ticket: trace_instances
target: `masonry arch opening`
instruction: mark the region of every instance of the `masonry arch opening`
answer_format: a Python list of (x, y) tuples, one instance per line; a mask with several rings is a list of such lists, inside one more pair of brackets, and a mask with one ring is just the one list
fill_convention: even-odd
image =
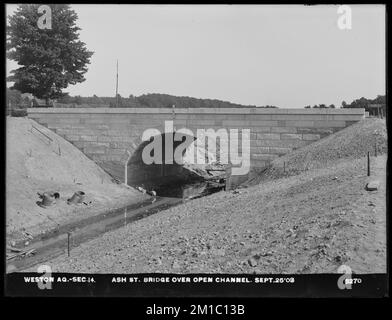
[[(181, 186), (202, 182), (214, 177), (210, 170), (221, 175), (225, 173), (225, 168), (221, 165), (219, 170), (215, 171), (218, 164), (219, 156), (207, 150), (209, 148), (201, 146), (195, 136), (181, 133), (179, 139), (174, 132), (169, 133), (164, 133), (152, 137), (146, 141), (142, 141), (133, 153), (129, 157), (125, 167), (126, 173), (125, 173), (127, 185), (138, 187), (148, 190), (162, 190), (162, 188), (177, 188)], [(216, 149), (219, 151), (219, 141), (214, 141), (218, 146)], [(147, 163), (153, 159), (154, 163)], [(209, 140), (208, 143), (213, 143)], [(146, 154), (148, 159), (146, 160)]]

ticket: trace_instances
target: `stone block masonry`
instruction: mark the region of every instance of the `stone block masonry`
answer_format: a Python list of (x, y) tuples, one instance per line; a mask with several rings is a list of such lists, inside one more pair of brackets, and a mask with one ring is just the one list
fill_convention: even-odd
[(28, 116), (57, 133), (73, 144), (107, 171), (119, 180), (124, 181), (124, 167), (129, 155), (134, 153), (142, 142), (141, 137), (145, 129), (156, 128), (163, 132), (165, 120), (174, 120), (175, 129), (186, 128), (193, 130), (196, 135), (196, 128), (205, 129), (250, 129), (251, 163), (252, 167), (264, 167), (273, 159), (302, 146), (306, 145), (344, 128), (364, 118), (365, 114), (364, 109), (284, 109), (262, 108), (203, 108), (175, 109), (174, 114), (172, 108), (28, 108)]

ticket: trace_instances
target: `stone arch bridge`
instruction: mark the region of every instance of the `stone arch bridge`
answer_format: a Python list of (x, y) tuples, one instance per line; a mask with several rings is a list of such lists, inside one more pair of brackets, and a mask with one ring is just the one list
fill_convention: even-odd
[[(120, 181), (129, 180), (136, 175), (138, 170), (133, 170), (129, 160), (136, 157), (143, 147), (142, 134), (146, 129), (155, 128), (164, 133), (165, 121), (172, 119), (175, 129), (187, 128), (194, 132), (198, 129), (250, 129), (250, 155), (251, 167), (264, 167), (272, 160), (292, 150), (316, 141), (325, 136), (342, 129), (362, 119), (365, 115), (364, 109), (286, 109), (264, 108), (191, 108), (187, 109), (153, 108), (29, 108), (28, 117), (49, 128), (73, 144), (105, 170)], [(159, 168), (155, 168), (150, 174), (157, 175), (162, 174)]]

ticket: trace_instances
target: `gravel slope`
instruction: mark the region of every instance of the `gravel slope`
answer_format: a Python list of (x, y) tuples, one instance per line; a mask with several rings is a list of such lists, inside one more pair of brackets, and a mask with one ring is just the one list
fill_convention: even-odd
[[(380, 156), (372, 159), (372, 177), (366, 177), (366, 158), (343, 162), (320, 170), (310, 170), (300, 175), (280, 179), (234, 192), (222, 192), (203, 198), (194, 200), (183, 205), (161, 212), (84, 244), (72, 250), (71, 257), (62, 256), (48, 262), (54, 271), (63, 272), (137, 273), (148, 272), (162, 272), (185, 273), (191, 272), (258, 273), (312, 273), (335, 272), (341, 264), (348, 264), (355, 273), (386, 272), (385, 173), (386, 156)], [(369, 192), (364, 189), (368, 180), (379, 178), (381, 183), (379, 191)]]
[[(53, 132), (30, 119), (7, 117), (6, 162), (6, 219), (7, 241), (11, 242), (29, 239), (29, 237), (44, 233), (60, 225), (103, 212), (111, 208), (122, 207), (129, 203), (139, 201), (143, 197), (140, 192), (112, 182), (112, 178), (97, 165), (74, 146)], [(55, 205), (45, 208), (40, 207), (35, 203), (39, 200), (37, 192), (43, 193), (47, 191), (56, 191), (60, 193), (60, 197)], [(86, 203), (92, 202), (88, 206), (82, 205), (67, 205), (66, 200), (79, 190), (86, 192)]]
[(378, 155), (387, 153), (387, 133), (385, 119), (373, 118), (365, 118), (357, 123), (306, 146), (289, 153), (274, 160), (268, 168), (262, 172), (251, 172), (250, 177), (246, 184), (249, 185), (254, 185), (266, 180), (274, 179), (286, 176), (295, 175), (310, 169), (322, 168), (336, 162), (363, 157), (369, 152), (374, 156), (376, 147)]

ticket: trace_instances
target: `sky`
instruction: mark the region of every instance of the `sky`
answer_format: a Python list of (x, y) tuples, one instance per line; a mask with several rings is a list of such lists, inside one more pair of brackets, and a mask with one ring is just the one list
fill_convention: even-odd
[[(71, 95), (92, 96), (115, 96), (116, 60), (119, 60), (119, 93), (125, 97), (150, 93), (162, 93), (200, 98), (218, 99), (248, 105), (273, 105), (283, 108), (302, 108), (307, 105), (323, 104), (340, 106), (342, 101), (350, 102), (360, 97), (373, 98), (380, 94), (385, 94), (385, 7), (381, 5), (350, 5), (352, 12), (352, 28), (341, 30), (338, 26), (338, 6), (332, 5), (303, 6), (298, 5), (96, 5), (70, 5), (79, 14), (77, 24), (81, 27), (80, 38), (94, 54), (85, 76), (86, 81), (66, 89)], [(18, 66), (15, 62), (7, 61), (7, 73)], [(7, 14), (11, 14), (16, 9), (16, 5), (7, 5)]]

